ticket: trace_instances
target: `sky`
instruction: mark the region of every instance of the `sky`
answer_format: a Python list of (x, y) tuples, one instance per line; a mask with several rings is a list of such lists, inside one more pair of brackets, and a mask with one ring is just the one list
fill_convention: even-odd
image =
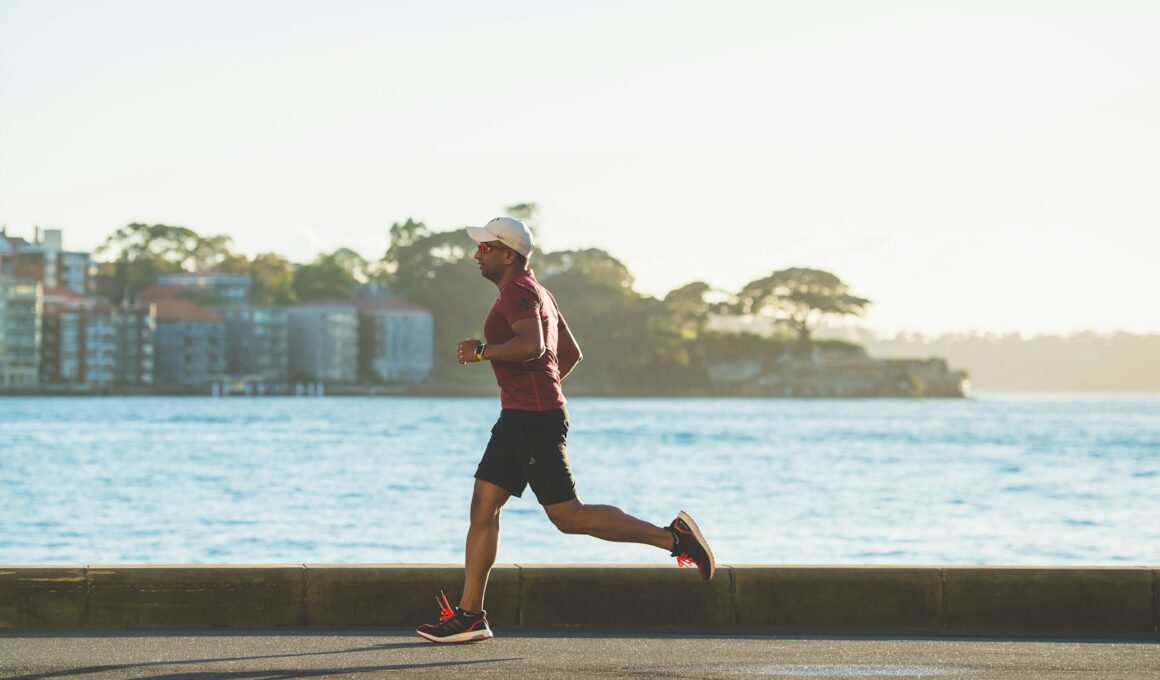
[(164, 223), (227, 236), (247, 255), (273, 251), (300, 262), (345, 245), (372, 259), (386, 251), (390, 223), (412, 217), (439, 231), (484, 223), (514, 203), (537, 202), (541, 249), (602, 248), (629, 266), (640, 292), (657, 296), (698, 279), (728, 293), (787, 266), (831, 270), (873, 304), (859, 324), (881, 333), (1160, 331), (1160, 3), (1143, 1), (865, 2), (506, 1), (98, 0), (0, 0), (0, 222), (10, 235), (31, 237), (34, 226), (63, 229), (66, 249), (92, 250), (117, 228), (132, 222)]

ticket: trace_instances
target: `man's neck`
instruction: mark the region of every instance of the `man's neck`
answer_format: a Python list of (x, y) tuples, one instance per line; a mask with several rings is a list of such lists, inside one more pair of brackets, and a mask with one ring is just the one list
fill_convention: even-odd
[(497, 288), (501, 290), (510, 282), (528, 270), (527, 268), (512, 267), (506, 270), (499, 280), (495, 281)]

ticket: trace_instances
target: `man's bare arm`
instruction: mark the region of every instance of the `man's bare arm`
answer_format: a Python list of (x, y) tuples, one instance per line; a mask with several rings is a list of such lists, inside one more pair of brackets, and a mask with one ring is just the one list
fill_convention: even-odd
[(582, 352), (570, 330), (565, 324), (561, 323), (559, 327), (559, 333), (557, 355), (561, 381), (568, 375), (583, 358)]
[[(493, 361), (520, 362), (536, 359), (543, 355), (545, 346), (542, 328), (538, 316), (517, 321), (511, 326), (514, 336), (506, 342), (498, 344), (487, 344), (484, 354), (484, 359)], [(467, 339), (459, 342), (458, 353), (460, 363), (469, 363), (478, 361), (475, 355), (475, 348), (481, 341), (477, 339)]]

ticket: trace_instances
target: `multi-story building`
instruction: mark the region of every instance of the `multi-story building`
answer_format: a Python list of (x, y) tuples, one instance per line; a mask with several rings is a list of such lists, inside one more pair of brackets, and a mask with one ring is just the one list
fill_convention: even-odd
[(38, 280), (12, 279), (0, 275), (0, 387), (27, 387), (37, 385), (39, 376), (41, 332), (43, 301), (43, 286)]
[(417, 383), (423, 381), (432, 372), (434, 359), (433, 338), (433, 318), (429, 311), (400, 300), (365, 300), (359, 302), (360, 373), (363, 380), (390, 382)]
[(132, 307), (125, 305), (118, 309), (115, 318), (116, 344), (117, 356), (115, 382), (121, 385), (149, 386), (154, 384), (154, 348), (156, 328), (156, 305), (151, 304), (142, 306)]
[(171, 286), (187, 290), (200, 295), (210, 296), (218, 299), (227, 304), (238, 304), (245, 303), (248, 299), (251, 283), (251, 277), (247, 275), (212, 273), (181, 273), (160, 275), (157, 280), (157, 284), (164, 286)]
[(283, 385), (288, 382), (290, 367), (289, 332), (288, 308), (275, 306), (258, 306), (241, 304), (214, 309), (224, 317), (227, 335), (227, 370), (231, 377), (240, 378), (267, 384)]
[[(39, 380), (43, 384), (51, 384), (61, 382), (62, 352), (71, 349), (62, 345), (62, 319), (59, 310), (64, 300), (79, 296), (71, 290), (51, 289), (43, 291), (41, 328)], [(70, 357), (75, 364), (75, 349), (74, 355)]]
[(329, 383), (352, 383), (358, 381), (358, 339), (359, 329), (358, 310), (353, 302), (342, 301), (338, 302), (315, 302), (289, 308), (290, 380), (295, 381), (300, 380), (319, 381)]
[(67, 288), (81, 295), (88, 294), (93, 288), (95, 268), (90, 254), (86, 252), (64, 251), (62, 231), (58, 229), (41, 230), (36, 228), (31, 242), (19, 237), (8, 236), (6, 232), (0, 232), (0, 274), (14, 278), (40, 281), (46, 289)]
[(84, 382), (92, 386), (105, 388), (112, 385), (116, 380), (117, 337), (115, 320), (116, 310), (110, 305), (102, 304), (89, 310), (84, 316)]
[(103, 386), (112, 382), (112, 369), (115, 362), (115, 351), (109, 351), (112, 340), (109, 336), (111, 307), (94, 299), (85, 297), (68, 288), (44, 289), (40, 357), (40, 383), (48, 385), (62, 383), (92, 383)]
[(221, 315), (187, 300), (177, 299), (161, 299), (153, 303), (156, 310), (156, 330), (154, 336), (154, 376), (156, 385), (166, 389), (197, 390), (206, 388), (214, 382), (224, 380), (226, 373), (226, 326)]
[(147, 385), (152, 383), (153, 311), (148, 307), (135, 309), (125, 306), (118, 308), (98, 299), (81, 296), (66, 287), (44, 291), (40, 372), (40, 382), (47, 385), (67, 383), (87, 385), (94, 388), (104, 389), (114, 384)]

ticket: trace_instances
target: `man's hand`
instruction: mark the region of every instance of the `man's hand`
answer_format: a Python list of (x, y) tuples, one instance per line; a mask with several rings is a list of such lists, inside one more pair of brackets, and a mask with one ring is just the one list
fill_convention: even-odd
[(466, 339), (458, 342), (458, 363), (462, 365), (479, 361), (475, 355), (475, 349), (482, 341), (478, 339)]

